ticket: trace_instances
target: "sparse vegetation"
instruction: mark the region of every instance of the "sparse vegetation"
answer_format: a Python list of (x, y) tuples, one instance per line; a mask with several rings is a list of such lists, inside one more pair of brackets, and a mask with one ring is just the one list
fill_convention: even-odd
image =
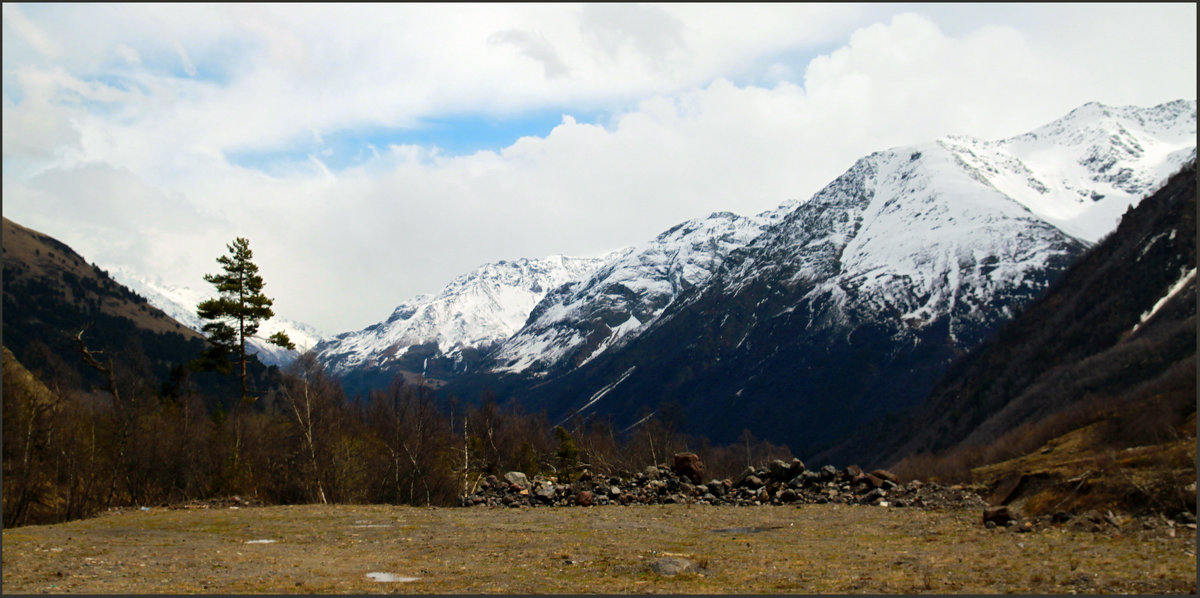
[[(1195, 590), (1195, 530), (1128, 523), (1119, 535), (1055, 527), (1024, 533), (980, 526), (976, 510), (933, 511), (838, 505), (735, 508), (691, 505), (533, 509), (452, 509), (378, 506), (308, 505), (253, 508), (127, 510), (73, 523), (4, 530), (4, 593), (638, 593), (1028, 593), (1186, 593)], [(695, 562), (697, 570), (672, 576), (654, 573), (649, 565), (667, 557)], [(414, 581), (375, 583), (366, 574), (379, 572)]]

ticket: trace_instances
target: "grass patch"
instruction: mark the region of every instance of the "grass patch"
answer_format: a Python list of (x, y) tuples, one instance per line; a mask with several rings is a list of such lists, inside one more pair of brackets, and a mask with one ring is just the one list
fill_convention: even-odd
[[(366, 506), (291, 506), (232, 510), (123, 512), (87, 521), (4, 530), (3, 592), (130, 593), (781, 593), (1018, 592), (1022, 593), (1109, 592), (1188, 592), (1195, 580), (1194, 537), (1112, 537), (1057, 528), (1023, 534), (983, 528), (975, 511), (938, 511), (838, 505), (740, 507), (657, 506), (538, 509), (463, 509)], [(667, 577), (650, 572), (649, 563), (665, 555), (684, 555), (702, 566), (701, 572)], [(379, 583), (366, 577), (371, 571), (418, 578), (407, 583)], [(712, 528), (771, 528), (755, 533), (713, 534)], [(271, 544), (245, 544), (246, 539), (277, 539)], [(365, 522), (393, 527), (354, 527)]]

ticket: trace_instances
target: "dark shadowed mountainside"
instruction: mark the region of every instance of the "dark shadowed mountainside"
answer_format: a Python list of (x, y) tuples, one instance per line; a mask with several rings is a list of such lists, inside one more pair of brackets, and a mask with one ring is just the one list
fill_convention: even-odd
[(922, 404), (899, 417), (873, 423), (815, 459), (832, 462), (859, 462), (866, 466), (892, 464), (909, 455), (943, 452), (954, 447), (988, 444), (1024, 425), (1031, 425), (1071, 409), (1103, 408), (1111, 418), (1149, 420), (1157, 409), (1164, 428), (1195, 410), (1196, 284), (1196, 173), (1194, 160), (1157, 192), (1126, 213), (1117, 230), (1094, 247), (1018, 317), (949, 370)]

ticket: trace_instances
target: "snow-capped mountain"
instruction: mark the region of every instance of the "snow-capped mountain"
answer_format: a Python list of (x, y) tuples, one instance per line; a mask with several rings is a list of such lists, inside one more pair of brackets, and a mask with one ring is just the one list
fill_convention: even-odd
[(757, 237), (776, 214), (771, 212), (748, 218), (728, 212), (717, 212), (707, 218), (688, 221), (669, 229), (643, 245), (621, 251), (589, 277), (569, 282), (548, 293), (529, 315), (528, 322), (514, 335), (503, 342), (489, 357), (490, 369), (497, 372), (542, 372), (563, 362), (577, 367), (650, 325), (671, 303), (680, 292), (705, 283), (730, 253)]
[(356, 369), (398, 366), (426, 374), (429, 357), (448, 358), (460, 366), (491, 345), (510, 336), (522, 326), (533, 308), (547, 292), (566, 282), (587, 276), (603, 262), (605, 258), (577, 258), (558, 255), (540, 259), (520, 259), (486, 264), (453, 280), (436, 295), (421, 295), (399, 305), (387, 320), (359, 331), (344, 333), (317, 346), (318, 357), (332, 373), (343, 375)]
[[(603, 283), (622, 269), (600, 268), (590, 281), (561, 289), (543, 302), (520, 333), (502, 345), (493, 379), (473, 378), (473, 388), (500, 387), (532, 409), (546, 409), (552, 419), (587, 410), (613, 417), (616, 425), (629, 424), (665, 403), (685, 404), (688, 429), (720, 442), (732, 441), (744, 428), (802, 450), (834, 439), (868, 418), (911, 405), (925, 395), (953, 358), (972, 348), (1056, 278), (1091, 243), (1114, 229), (1121, 213), (1163, 183), (1173, 170), (1195, 155), (1195, 101), (1144, 108), (1112, 108), (1092, 103), (1028, 134), (995, 143), (957, 137), (867, 155), (808, 201), (789, 203), (768, 217), (757, 234), (750, 220), (726, 242), (735, 218), (708, 229), (717, 236), (707, 245), (698, 229), (685, 245), (729, 248), (702, 283), (677, 290), (666, 303), (644, 310), (652, 321), (644, 321), (614, 297), (640, 296)], [(630, 276), (635, 267), (613, 279), (627, 288), (652, 288), (657, 278)], [(546, 356), (561, 358), (548, 372)]]
[[(111, 266), (108, 270), (109, 275), (115, 280), (143, 297), (150, 303), (187, 327), (200, 332), (204, 323), (196, 314), (196, 306), (202, 301), (217, 295), (214, 290), (202, 290), (190, 287), (165, 284), (159, 279), (151, 279), (123, 266)], [(263, 338), (250, 338), (247, 342), (249, 353), (258, 355), (260, 361), (267, 365), (287, 366), (301, 353), (311, 349), (328, 336), (310, 325), (276, 316), (260, 324), (258, 336)], [(279, 331), (286, 333), (298, 350), (292, 351), (267, 343), (264, 339)]]
[(1180, 100), (1150, 108), (1110, 107), (1095, 103), (1086, 104), (1060, 119), (1015, 138), (989, 142), (962, 136), (949, 136), (938, 143), (952, 151), (968, 173), (1011, 198), (1069, 234), (1092, 244), (1113, 230), (1124, 211), (1161, 187), (1170, 176), (1195, 157), (1196, 132), (1196, 102)]

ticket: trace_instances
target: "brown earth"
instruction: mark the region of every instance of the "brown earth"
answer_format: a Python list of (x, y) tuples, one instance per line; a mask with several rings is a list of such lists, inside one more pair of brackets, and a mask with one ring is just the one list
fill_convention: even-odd
[[(572, 508), (424, 508), (381, 506), (288, 506), (237, 508), (127, 510), (63, 524), (6, 529), (3, 533), (3, 593), (843, 593), (1183, 593), (1196, 591), (1196, 529), (1164, 520), (1131, 520), (1100, 534), (1057, 525), (1025, 530), (983, 527), (978, 509), (937, 511), (829, 504), (823, 505), (740, 507), (684, 505)], [(387, 573), (409, 581), (376, 582), (368, 574)]]

